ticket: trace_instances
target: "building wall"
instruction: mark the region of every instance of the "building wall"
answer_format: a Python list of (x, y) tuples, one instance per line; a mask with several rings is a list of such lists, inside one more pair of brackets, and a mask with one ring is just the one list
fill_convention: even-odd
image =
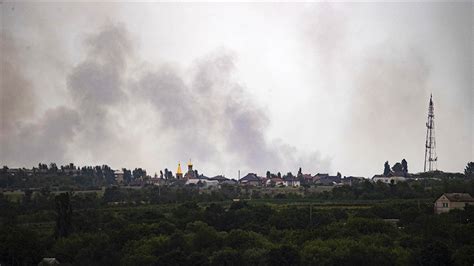
[(402, 182), (406, 181), (406, 178), (397, 176), (392, 176), (394, 177), (375, 177), (373, 178), (373, 182), (376, 182), (380, 181), (384, 183), (391, 184), (393, 179), (393, 183), (396, 184), (400, 182)]
[(440, 214), (438, 213), (443, 213), (451, 211), (450, 210), (450, 202), (447, 198), (443, 197), (440, 197), (435, 203), (435, 213)]
[(437, 213), (437, 214), (449, 212), (450, 210), (457, 209), (465, 209), (463, 208), (467, 205), (466, 204), (474, 205), (474, 202), (450, 202), (447, 198), (443, 196), (436, 201), (435, 204), (434, 209), (435, 207), (435, 213)]

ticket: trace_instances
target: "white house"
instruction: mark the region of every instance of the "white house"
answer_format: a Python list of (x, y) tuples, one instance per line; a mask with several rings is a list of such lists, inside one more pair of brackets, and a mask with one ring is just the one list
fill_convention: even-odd
[(194, 178), (192, 179), (188, 179), (185, 184), (188, 185), (192, 185), (192, 184), (196, 185), (200, 185), (204, 188), (216, 188), (219, 186), (219, 182), (217, 180), (199, 179)]
[(372, 179), (373, 182), (375, 183), (379, 181), (380, 181), (387, 184), (396, 184), (400, 182), (405, 182), (406, 180), (406, 178), (402, 176), (391, 176), (375, 175)]
[(284, 180), (284, 185), (288, 187), (299, 187), (300, 185), (300, 181), (297, 179), (286, 179), (288, 180)]

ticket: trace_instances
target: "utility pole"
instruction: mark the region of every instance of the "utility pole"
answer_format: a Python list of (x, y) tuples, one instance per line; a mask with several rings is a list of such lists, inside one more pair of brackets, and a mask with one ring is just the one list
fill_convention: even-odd
[(428, 119), (426, 125), (427, 130), (426, 134), (425, 149), (424, 172), (429, 172), (437, 170), (437, 165), (436, 144), (434, 126), (434, 107), (432, 99), (432, 95), (430, 95), (429, 107), (428, 112)]

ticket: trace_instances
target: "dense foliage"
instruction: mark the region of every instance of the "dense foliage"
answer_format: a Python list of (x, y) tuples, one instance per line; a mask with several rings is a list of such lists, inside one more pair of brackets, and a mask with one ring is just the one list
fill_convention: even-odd
[(439, 215), (433, 214), (432, 199), (433, 190), (448, 191), (462, 189), (469, 192), (474, 188), (472, 180), (445, 180), (435, 184), (413, 184), (401, 183), (397, 185), (362, 183), (351, 187), (345, 186), (320, 194), (293, 194), (275, 195), (272, 199), (263, 195), (260, 199), (233, 201), (227, 199), (249, 197), (253, 192), (231, 186), (211, 193), (204, 193), (197, 188), (155, 188), (133, 189), (108, 188), (101, 197), (96, 193), (77, 193), (55, 194), (45, 190), (33, 193), (25, 193), (18, 202), (8, 200), (0, 193), (1, 222), (0, 235), (0, 263), (15, 265), (36, 264), (44, 257), (56, 257), (60, 262), (76, 265), (408, 265), (471, 265), (474, 261), (474, 207)]

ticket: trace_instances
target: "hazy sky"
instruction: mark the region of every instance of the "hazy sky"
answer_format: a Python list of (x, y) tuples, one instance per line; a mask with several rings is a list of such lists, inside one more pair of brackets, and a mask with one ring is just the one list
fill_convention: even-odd
[(16, 3), (0, 2), (1, 17), (0, 160), (1, 165), (30, 167), (41, 162), (74, 163), (78, 165), (108, 164), (115, 168), (144, 167), (151, 174), (167, 167), (174, 172), (178, 162), (186, 163), (190, 157), (198, 170), (210, 176), (218, 174), (236, 178), (238, 170), (264, 175), (266, 170), (296, 173), (300, 166), (308, 173), (340, 171), (344, 175), (361, 175), (369, 177), (382, 171), (386, 159), (392, 164), (405, 158), (411, 172), (423, 171), (425, 125), (430, 93), (434, 98), (438, 169), (448, 171), (462, 171), (468, 161), (473, 161), (473, 96), (473, 3), (460, 3), (248, 3), (244, 4), (214, 3), (199, 4), (143, 3), (138, 4), (94, 3)]

